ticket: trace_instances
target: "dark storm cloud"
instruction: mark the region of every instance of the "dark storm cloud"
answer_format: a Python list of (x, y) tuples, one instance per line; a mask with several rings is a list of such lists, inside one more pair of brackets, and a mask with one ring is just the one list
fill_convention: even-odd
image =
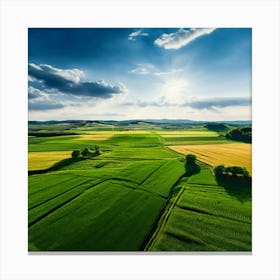
[(54, 67), (50, 65), (42, 64), (38, 65), (34, 64), (28, 64), (28, 73), (32, 81), (36, 81), (42, 84), (43, 87), (47, 90), (55, 90), (58, 92), (80, 96), (87, 96), (101, 98), (105, 99), (110, 97), (114, 94), (118, 94), (122, 93), (126, 90), (125, 86), (121, 84), (113, 86), (104, 81), (84, 82), (80, 81), (84, 74), (82, 70), (76, 69), (59, 69)]

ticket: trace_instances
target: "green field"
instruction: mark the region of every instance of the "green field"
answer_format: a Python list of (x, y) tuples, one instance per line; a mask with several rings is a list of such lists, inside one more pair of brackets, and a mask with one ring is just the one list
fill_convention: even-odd
[(251, 225), (251, 210), (252, 206), (251, 201), (251, 193), (250, 189), (242, 189), (238, 186), (223, 187), (218, 185), (214, 177), (210, 172), (209, 168), (204, 168), (201, 173), (190, 178), (182, 187), (180, 193), (175, 196), (170, 204), (171, 209), (166, 214), (159, 228), (147, 246), (145, 250), (156, 251), (164, 251), (170, 248), (175, 251), (251, 251), (251, 236), (252, 232)]
[[(28, 221), (28, 235), (29, 251), (200, 251), (251, 251), (251, 190), (234, 186), (219, 185), (216, 181), (210, 166), (201, 162), (202, 169), (199, 174), (185, 178), (184, 156), (170, 149), (166, 145), (190, 145), (232, 143), (216, 132), (206, 130), (202, 126), (174, 129), (166, 129), (157, 125), (151, 126), (137, 124), (137, 129), (127, 125), (112, 128), (112, 126), (80, 127), (76, 125), (69, 130), (78, 135), (42, 136), (41, 134), (49, 131), (59, 133), (58, 126), (36, 125), (28, 127), (30, 131), (39, 131), (41, 135), (29, 137)], [(101, 154), (93, 158), (75, 160), (71, 159), (71, 150), (93, 147), (99, 145)], [(67, 129), (67, 123), (62, 127)], [(45, 157), (50, 154), (50, 159)]]

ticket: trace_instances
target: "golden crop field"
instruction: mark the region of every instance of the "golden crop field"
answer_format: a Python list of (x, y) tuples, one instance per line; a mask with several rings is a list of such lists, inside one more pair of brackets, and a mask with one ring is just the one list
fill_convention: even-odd
[(252, 145), (245, 143), (230, 143), (228, 144), (190, 145), (185, 145), (169, 146), (169, 148), (177, 152), (185, 155), (190, 153), (196, 155), (197, 159), (210, 165), (215, 166), (220, 164), (229, 165), (227, 166), (234, 165), (246, 167), (248, 171), (252, 174)]
[(79, 136), (78, 140), (83, 140), (87, 141), (94, 140), (106, 140), (110, 138), (115, 135), (120, 134), (149, 134), (150, 132), (143, 130), (124, 130), (124, 131), (106, 132), (95, 132), (94, 135), (91, 131), (91, 133), (83, 134)]
[(28, 170), (39, 170), (46, 169), (50, 167), (55, 163), (63, 159), (71, 157), (71, 152), (73, 151), (54, 151), (50, 152), (29, 152), (28, 155)]
[(79, 136), (78, 140), (86, 140), (84, 141), (93, 140), (105, 140), (110, 138), (115, 134), (111, 133), (103, 133), (101, 134), (84, 134)]

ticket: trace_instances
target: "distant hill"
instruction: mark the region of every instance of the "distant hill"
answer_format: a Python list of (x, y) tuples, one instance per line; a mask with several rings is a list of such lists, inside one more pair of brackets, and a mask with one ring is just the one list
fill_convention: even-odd
[(115, 120), (65, 120), (59, 121), (55, 120), (43, 121), (35, 121), (31, 120), (27, 122), (31, 125), (50, 124), (63, 124), (61, 123), (70, 124), (78, 124), (82, 125), (89, 124), (95, 124), (93, 123), (99, 124), (124, 125), (137, 124), (141, 123), (160, 124), (176, 125), (185, 124), (199, 124), (203, 125), (212, 124), (218, 124), (218, 123), (234, 125), (251, 125), (252, 122), (250, 120), (246, 120), (238, 121), (240, 120), (230, 121), (210, 121), (212, 122), (204, 121), (199, 121), (184, 119), (138, 119), (134, 120), (123, 120), (119, 121)]

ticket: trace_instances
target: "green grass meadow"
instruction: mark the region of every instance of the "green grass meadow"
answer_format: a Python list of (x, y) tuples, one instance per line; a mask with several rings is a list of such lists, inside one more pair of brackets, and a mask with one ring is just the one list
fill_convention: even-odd
[[(217, 133), (199, 127), (195, 129), (141, 131), (125, 133), (114, 129), (111, 136), (104, 140), (81, 139), (79, 135), (39, 137), (35, 136), (29, 137), (29, 152), (40, 152), (69, 151), (98, 145), (102, 153), (94, 158), (79, 160), (71, 160), (71, 155), (56, 163), (50, 168), (39, 170), (29, 170), (28, 187), (28, 237), (29, 251), (177, 251), (251, 251), (251, 228), (252, 212), (251, 191), (238, 186), (222, 186), (217, 183), (212, 172), (212, 167), (200, 162), (201, 172), (190, 177), (185, 177), (184, 156), (169, 149), (166, 145), (231, 143)], [(110, 128), (82, 130), (75, 127), (75, 132), (82, 134), (102, 134)], [(40, 153), (36, 159), (40, 162)]]
[[(214, 177), (209, 169), (205, 168), (200, 173), (189, 178), (182, 188), (180, 193), (174, 198), (172, 211), (168, 212), (168, 217), (163, 221), (159, 230), (145, 250), (158, 251), (168, 251), (170, 247), (175, 251), (251, 251), (252, 247), (251, 241), (252, 227), (251, 229), (252, 215), (252, 206), (251, 197), (247, 190), (238, 190), (234, 193), (230, 192), (234, 186), (229, 190), (217, 184)], [(206, 184), (207, 180), (210, 183)]]

